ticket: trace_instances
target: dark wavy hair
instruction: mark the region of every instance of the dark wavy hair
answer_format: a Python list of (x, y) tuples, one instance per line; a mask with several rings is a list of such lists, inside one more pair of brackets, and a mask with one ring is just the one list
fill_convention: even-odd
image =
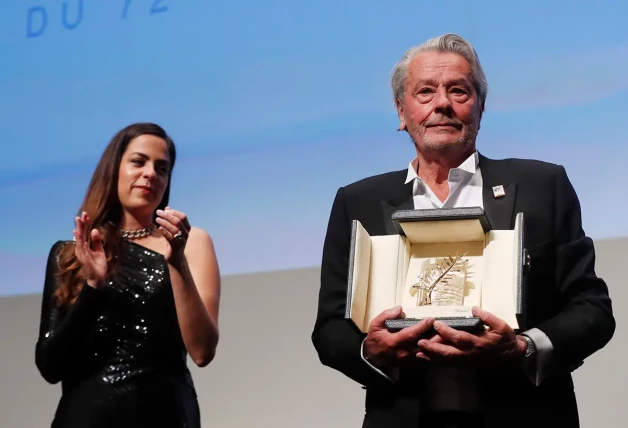
[[(168, 173), (168, 182), (162, 199), (157, 209), (163, 209), (167, 206), (169, 199), (171, 176), (176, 157), (176, 151), (175, 144), (162, 127), (152, 123), (134, 123), (117, 132), (105, 149), (93, 174), (85, 196), (78, 212), (79, 217), (84, 210), (91, 221), (86, 226), (86, 230), (98, 229), (101, 235), (105, 252), (108, 262), (110, 277), (115, 270), (117, 260), (115, 256), (118, 252), (121, 244), (120, 230), (123, 212), (118, 193), (118, 184), (119, 170), (123, 154), (132, 140), (142, 135), (151, 135), (161, 138), (166, 142), (170, 159), (170, 169)], [(85, 282), (86, 278), (74, 253), (74, 245), (66, 245), (60, 252), (58, 259), (58, 276), (59, 286), (54, 295), (55, 304), (59, 307), (67, 307), (74, 303)]]

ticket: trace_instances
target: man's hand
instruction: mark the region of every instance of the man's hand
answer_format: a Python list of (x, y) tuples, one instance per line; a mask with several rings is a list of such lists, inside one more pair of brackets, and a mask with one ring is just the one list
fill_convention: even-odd
[(365, 340), (363, 349), (365, 357), (375, 365), (381, 368), (389, 365), (400, 359), (404, 359), (413, 355), (418, 351), (416, 344), (418, 339), (426, 334), (432, 327), (434, 320), (430, 318), (423, 319), (418, 323), (410, 327), (405, 328), (397, 332), (392, 332), (388, 331), (385, 325), (386, 320), (399, 318), (403, 312), (401, 306), (396, 307), (386, 310), (381, 313), (373, 319), (369, 327), (369, 331)]
[(430, 361), (458, 364), (483, 364), (487, 363), (514, 366), (518, 364), (525, 354), (527, 347), (526, 341), (521, 337), (516, 336), (514, 330), (504, 321), (487, 311), (474, 307), (472, 311), (473, 315), (479, 317), (488, 328), (477, 335), (454, 329), (442, 323), (435, 322), (434, 327), (441, 340), (419, 340), (418, 345), (420, 351), (415, 355), (419, 358)]

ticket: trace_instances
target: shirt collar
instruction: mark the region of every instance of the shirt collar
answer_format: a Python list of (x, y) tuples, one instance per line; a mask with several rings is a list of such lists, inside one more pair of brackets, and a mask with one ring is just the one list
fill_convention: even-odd
[[(479, 163), (479, 155), (477, 151), (474, 151), (460, 166), (456, 168), (452, 168), (452, 170), (460, 170), (464, 172), (468, 173), (472, 175), (476, 173)], [(418, 157), (415, 157), (409, 164), (408, 171), (405, 183), (406, 184), (416, 179), (421, 180), (417, 173), (418, 169)]]

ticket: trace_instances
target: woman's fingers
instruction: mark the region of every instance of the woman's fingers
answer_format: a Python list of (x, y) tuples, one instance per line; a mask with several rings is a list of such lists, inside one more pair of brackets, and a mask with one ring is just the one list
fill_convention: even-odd
[(164, 229), (171, 233), (173, 235), (179, 232), (180, 229), (164, 218), (158, 217), (155, 221), (160, 225), (160, 229)]
[(84, 242), (80, 234), (76, 229), (73, 233), (75, 237), (75, 254), (80, 263), (84, 263), (85, 261), (85, 255)]
[(75, 216), (75, 221), (76, 229), (75, 229), (77, 241), (82, 241), (82, 223), (81, 218), (77, 216), (76, 218)]
[(160, 225), (159, 229), (163, 236), (170, 242), (172, 242), (174, 239), (174, 234), (173, 234), (164, 227)]
[(91, 237), (93, 244), (93, 250), (96, 252), (103, 252), (104, 250), (101, 237), (99, 231), (96, 229), (92, 229), (91, 233)]
[(77, 230), (75, 228), (72, 232), (74, 239), (75, 246), (79, 243), (80, 239), (80, 236)]
[[(87, 223), (89, 222), (89, 218), (86, 212), (84, 210), (80, 216), (75, 217), (75, 221), (76, 227), (73, 231), (73, 235), (75, 240), (75, 254), (81, 263), (85, 263), (87, 259), (88, 253), (90, 250), (90, 246), (86, 228)], [(99, 248), (102, 248), (102, 241), (99, 232), (95, 229), (90, 232), (93, 241), (95, 236), (94, 232), (96, 232), (96, 236)]]
[(189, 234), (191, 227), (188, 220), (186, 215), (179, 211), (174, 210), (169, 207), (166, 207), (165, 210), (157, 210), (156, 213), (159, 217), (166, 220), (172, 224), (180, 231), (185, 235)]

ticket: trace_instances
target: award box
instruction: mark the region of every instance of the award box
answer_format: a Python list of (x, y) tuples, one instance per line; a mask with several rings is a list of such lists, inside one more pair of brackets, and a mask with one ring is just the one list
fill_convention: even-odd
[(373, 318), (385, 310), (401, 304), (403, 311), (402, 318), (386, 321), (386, 327), (393, 332), (412, 325), (427, 317), (436, 318), (457, 329), (475, 331), (484, 328), (480, 320), (472, 315), (471, 308), (476, 306), (488, 311), (507, 322), (514, 330), (519, 330), (523, 311), (524, 291), (524, 271), (528, 265), (523, 242), (523, 213), (516, 214), (514, 230), (493, 230), (482, 207), (395, 211), (391, 216), (398, 234), (370, 236), (358, 220), (353, 220), (349, 261), (346, 315), (365, 334)]

